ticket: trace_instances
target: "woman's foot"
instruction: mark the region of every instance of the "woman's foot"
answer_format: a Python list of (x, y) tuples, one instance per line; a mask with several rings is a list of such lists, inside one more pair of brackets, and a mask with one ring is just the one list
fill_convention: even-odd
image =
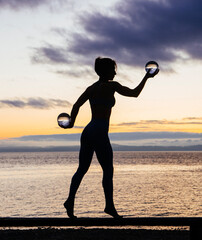
[(114, 207), (112, 208), (108, 208), (106, 207), (104, 211), (106, 213), (117, 219), (123, 218), (123, 217), (119, 215)]
[(74, 213), (74, 200), (71, 200), (67, 199), (64, 204), (64, 206), (66, 210), (67, 214), (69, 217), (69, 218), (74, 219), (78, 218), (74, 215), (73, 211)]

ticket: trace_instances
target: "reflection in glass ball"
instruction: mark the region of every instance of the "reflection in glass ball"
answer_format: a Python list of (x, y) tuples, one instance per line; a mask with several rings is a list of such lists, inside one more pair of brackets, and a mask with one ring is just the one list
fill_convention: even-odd
[(71, 119), (69, 115), (66, 113), (62, 113), (58, 116), (57, 120), (58, 122), (58, 125), (62, 128), (67, 128), (70, 123)]
[(153, 61), (150, 61), (145, 65), (145, 69), (147, 73), (149, 71), (150, 74), (154, 74), (158, 69), (159, 67), (157, 62)]

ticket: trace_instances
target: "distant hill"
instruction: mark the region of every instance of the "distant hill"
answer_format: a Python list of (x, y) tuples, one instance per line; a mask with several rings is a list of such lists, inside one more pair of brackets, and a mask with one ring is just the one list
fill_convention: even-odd
[[(124, 145), (112, 144), (113, 150), (116, 151), (202, 151), (202, 145), (184, 146), (128, 146)], [(52, 147), (4, 147), (0, 148), (0, 152), (51, 152), (70, 151), (79, 151), (80, 147), (81, 146), (60, 146), (54, 147), (50, 146)]]

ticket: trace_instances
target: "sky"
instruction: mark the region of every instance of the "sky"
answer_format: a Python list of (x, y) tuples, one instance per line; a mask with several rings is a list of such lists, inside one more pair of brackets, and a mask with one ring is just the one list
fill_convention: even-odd
[[(98, 77), (95, 73), (93, 67), (95, 58), (99, 56), (112, 58), (116, 60), (118, 67), (115, 81), (134, 89), (145, 75), (145, 63), (153, 59), (159, 63), (160, 71), (156, 77), (148, 80), (144, 89), (138, 98), (125, 97), (115, 94), (116, 104), (113, 109), (110, 123), (110, 133), (128, 132), (118, 139), (114, 138), (114, 142), (121, 141), (127, 144), (149, 144), (173, 145), (202, 144), (202, 113), (201, 109), (202, 97), (201, 91), (202, 87), (201, 77), (202, 73), (202, 30), (201, 26), (202, 18), (202, 2), (198, 0), (185, 0), (181, 1), (171, 0), (106, 0), (98, 1), (88, 0), (84, 1), (80, 0), (0, 0), (0, 27), (1, 31), (0, 50), (0, 63), (1, 67), (0, 78), (1, 85), (0, 92), (0, 146), (29, 145), (56, 145), (75, 142), (63, 138), (64, 134), (68, 135), (80, 133), (85, 125), (90, 121), (91, 115), (88, 101), (83, 105), (78, 114), (74, 128), (66, 130), (60, 128), (57, 124), (57, 116), (62, 112), (70, 113), (72, 105), (87, 87), (97, 81)], [(186, 137), (182, 137), (181, 133), (185, 133)], [(138, 133), (142, 136), (139, 140)]]

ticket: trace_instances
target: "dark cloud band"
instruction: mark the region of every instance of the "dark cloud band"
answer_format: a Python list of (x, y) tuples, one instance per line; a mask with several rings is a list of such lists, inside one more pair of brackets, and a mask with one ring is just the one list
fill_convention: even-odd
[(201, 125), (202, 123), (202, 118), (185, 118), (181, 120), (183, 121), (178, 121), (160, 120), (142, 120), (138, 122), (125, 122), (117, 124), (112, 124), (112, 126), (138, 126), (159, 125)]
[(122, 1), (112, 9), (113, 16), (98, 12), (86, 13), (79, 17), (84, 30), (82, 34), (74, 33), (70, 36), (72, 40), (66, 39), (69, 44), (58, 49), (53, 46), (46, 46), (38, 49), (34, 57), (43, 57), (43, 62), (52, 63), (64, 63), (71, 62), (71, 59), (86, 63), (92, 62), (92, 58), (102, 55), (109, 56), (116, 59), (120, 63), (131, 65), (143, 65), (147, 61), (151, 59), (164, 63), (170, 63), (178, 59), (202, 59), (202, 27), (201, 29), (202, 16), (201, 12), (202, 6), (202, 0), (185, 0), (181, 1), (171, 0), (158, 0), (154, 1), (144, 0), (129, 0)]
[(0, 100), (0, 108), (27, 108), (44, 109), (48, 109), (58, 107), (70, 107), (71, 105), (71, 103), (65, 100), (56, 99), (52, 99), (34, 98), (28, 98), (26, 99), (7, 100)]
[(50, 5), (55, 4), (60, 4), (64, 3), (64, 0), (32, 0), (0, 0), (0, 7), (3, 8), (9, 8), (15, 10), (20, 10), (24, 8), (32, 8), (30, 9), (36, 8), (42, 5), (52, 6)]
[(49, 45), (48, 46), (35, 49), (35, 52), (32, 58), (32, 62), (35, 63), (52, 63), (65, 64), (69, 63), (68, 57), (66, 56), (65, 55), (66, 50)]
[(149, 59), (154, 59), (158, 61), (163, 61), (168, 62), (173, 61), (178, 58), (183, 58), (183, 52), (187, 53), (192, 58), (202, 59), (202, 31), (201, 27), (202, 17), (201, 11), (202, 7), (202, 2), (199, 0), (189, 0), (177, 1), (173, 0), (159, 1), (153, 1), (143, 0), (139, 1), (129, 0), (127, 1), (123, 1), (116, 9), (118, 17), (111, 17), (96, 13), (86, 17), (83, 17), (83, 24), (87, 34), (76, 38), (71, 50), (77, 54), (81, 53), (85, 55), (91, 53), (96, 55), (100, 52), (113, 56), (122, 62), (128, 64), (143, 64)]

